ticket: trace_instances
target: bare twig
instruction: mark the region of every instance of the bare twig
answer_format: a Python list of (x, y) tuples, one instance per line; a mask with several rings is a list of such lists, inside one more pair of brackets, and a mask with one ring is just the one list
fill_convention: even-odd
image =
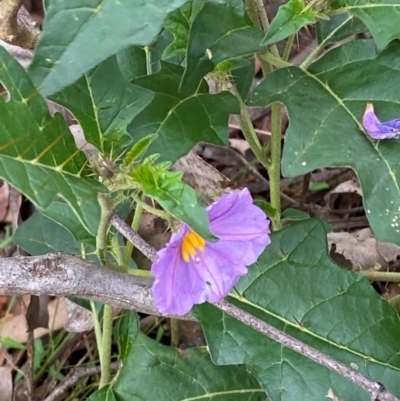
[[(60, 396), (69, 388), (75, 385), (78, 380), (84, 377), (93, 375), (101, 372), (101, 366), (94, 366), (90, 367), (79, 367), (72, 370), (71, 373), (62, 384), (50, 393), (43, 401), (54, 401)], [(118, 361), (111, 363), (110, 368), (115, 371), (121, 367), (121, 363)]]
[(146, 256), (149, 260), (154, 261), (157, 257), (157, 250), (150, 245), (138, 234), (122, 219), (114, 212), (110, 214), (110, 223), (130, 242)]
[[(53, 253), (42, 256), (34, 257), (17, 257), (0, 259), (0, 295), (21, 295), (25, 294), (38, 295), (45, 294), (59, 296), (76, 296), (82, 298), (101, 302), (117, 308), (133, 309), (143, 313), (159, 316), (161, 315), (154, 305), (151, 289), (153, 279), (120, 273), (70, 255), (59, 253)], [(195, 320), (191, 314), (179, 318), (186, 320)], [(178, 317), (174, 314), (169, 317)]]
[(216, 305), (220, 309), (229, 315), (249, 326), (266, 336), (318, 363), (346, 378), (360, 387), (370, 394), (373, 400), (380, 401), (400, 401), (384, 389), (381, 384), (368, 379), (359, 373), (296, 339), (235, 306), (223, 300)]

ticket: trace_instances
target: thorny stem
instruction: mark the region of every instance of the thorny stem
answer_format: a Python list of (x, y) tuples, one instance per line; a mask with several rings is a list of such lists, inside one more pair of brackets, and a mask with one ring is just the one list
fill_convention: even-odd
[[(254, 0), (255, 2), (255, 6), (259, 15), (259, 16), (261, 23), (261, 28), (264, 32), (268, 32), (270, 26), (263, 0)], [(272, 54), (279, 58), (279, 52), (277, 47), (276, 44), (270, 45), (270, 47)]]
[(240, 95), (235, 89), (236, 96), (239, 101), (241, 109), (241, 113), (240, 116), (236, 117), (239, 125), (251, 149), (257, 158), (260, 163), (268, 170), (270, 166), (270, 164), (265, 154), (264, 153), (260, 142), (255, 131), (249, 114), (247, 108)]
[(287, 39), (282, 57), (282, 60), (287, 61), (289, 60), (290, 52), (292, 48), (295, 36), (295, 34), (291, 35), (287, 38)]
[(271, 164), (268, 171), (270, 180), (270, 202), (272, 207), (277, 211), (272, 221), (274, 231), (281, 229), (281, 219), (280, 217), (281, 209), (280, 188), (281, 160), (281, 105), (275, 102), (271, 107)]
[[(105, 304), (104, 306), (102, 335), (100, 355), (101, 375), (99, 387), (100, 389), (111, 381), (111, 371), (110, 367), (111, 361), (111, 355), (113, 314), (113, 310), (112, 306)], [(96, 242), (96, 247), (98, 256), (103, 266), (107, 267), (107, 233), (109, 225), (109, 219), (111, 211), (109, 200), (106, 195), (100, 193), (98, 197), (101, 210), (101, 214)]]
[(279, 57), (277, 57), (268, 52), (265, 53), (259, 53), (258, 55), (259, 59), (270, 64), (271, 65), (276, 67), (283, 68), (292, 66), (293, 65), (284, 60)]
[(104, 306), (103, 319), (103, 328), (102, 347), (102, 351), (100, 355), (101, 375), (100, 379), (99, 388), (103, 387), (109, 383), (111, 379), (111, 355), (112, 337), (113, 315), (113, 307), (109, 305), (105, 304)]
[(346, 23), (352, 19), (352, 16), (348, 16), (350, 17), (348, 18), (344, 21), (337, 27), (319, 44), (312, 51), (303, 62), (300, 66), (301, 69), (306, 70), (309, 66), (314, 60), (318, 53), (323, 50), (326, 44), (337, 31), (343, 27)]

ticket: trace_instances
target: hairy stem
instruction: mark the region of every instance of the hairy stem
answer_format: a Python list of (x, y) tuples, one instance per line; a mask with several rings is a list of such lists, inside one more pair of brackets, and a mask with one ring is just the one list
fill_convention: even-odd
[[(113, 319), (112, 321), (113, 313), (113, 308), (105, 303), (104, 307), (102, 336), (101, 343), (102, 348), (99, 351), (101, 370), (101, 375), (99, 389), (109, 383), (111, 379), (111, 371), (110, 367), (111, 361), (112, 329)], [(99, 259), (104, 267), (107, 267), (107, 234), (109, 226), (109, 218), (111, 213), (110, 202), (106, 195), (100, 193), (98, 197), (101, 209), (101, 215), (98, 232), (96, 239), (96, 246)]]
[(260, 142), (255, 131), (249, 114), (247, 108), (240, 95), (236, 90), (235, 93), (239, 101), (241, 109), (241, 114), (237, 118), (238, 123), (251, 149), (257, 158), (260, 163), (268, 170), (270, 166), (270, 164), (264, 152)]
[(303, 62), (300, 66), (305, 71), (314, 60), (317, 55), (322, 51), (327, 43), (339, 29), (340, 29), (349, 21), (354, 17), (350, 16), (344, 21), (337, 27), (319, 44), (316, 47), (308, 56)]
[(292, 35), (290, 35), (287, 39), (282, 57), (282, 58), (284, 61), (288, 61), (294, 40), (295, 36), (294, 34)]
[(100, 354), (101, 375), (99, 387), (100, 389), (109, 383), (111, 379), (111, 354), (112, 338), (113, 316), (113, 309), (111, 305), (104, 305), (103, 320), (102, 352)]
[(280, 188), (281, 160), (281, 105), (275, 102), (271, 107), (271, 163), (269, 170), (270, 186), (270, 200), (271, 206), (277, 211), (273, 219), (272, 218), (273, 229), (278, 231), (281, 227), (281, 219), (280, 217), (281, 209)]
[(400, 273), (398, 272), (385, 272), (372, 270), (369, 270), (365, 271), (360, 272), (365, 276), (371, 281), (376, 281), (395, 282), (400, 282)]

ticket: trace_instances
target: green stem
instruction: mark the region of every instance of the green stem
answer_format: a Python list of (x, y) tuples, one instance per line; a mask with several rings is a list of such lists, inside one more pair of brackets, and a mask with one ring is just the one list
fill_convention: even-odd
[(102, 347), (103, 345), (102, 351), (100, 355), (101, 375), (100, 381), (99, 388), (101, 388), (108, 384), (111, 380), (111, 353), (112, 339), (113, 317), (113, 308), (109, 305), (104, 305), (103, 320), (103, 326)]
[(293, 65), (284, 60), (279, 57), (277, 57), (268, 52), (265, 53), (259, 53), (258, 56), (260, 58), (260, 62), (262, 60), (269, 63), (271, 65), (279, 68), (283, 68), (288, 67)]
[(306, 70), (309, 66), (314, 60), (318, 53), (323, 50), (326, 44), (336, 32), (344, 26), (348, 21), (352, 19), (352, 16), (348, 16), (350, 17), (348, 18), (344, 21), (337, 27), (314, 49), (313, 50), (307, 57), (300, 66), (301, 69)]
[(280, 187), (280, 182), (281, 150), (281, 105), (275, 102), (271, 107), (271, 164), (268, 171), (270, 180), (270, 201), (271, 205), (276, 211), (275, 217), (272, 220), (272, 224), (275, 231), (281, 229), (281, 220), (280, 216), (281, 210)]
[[(260, 20), (261, 22), (262, 28), (264, 32), (268, 32), (270, 26), (263, 0), (255, 0), (255, 6), (259, 15)], [(274, 44), (270, 46), (271, 53), (277, 57), (281, 56), (280, 55), (276, 44)]]
[(260, 163), (268, 170), (270, 166), (269, 162), (263, 151), (261, 144), (254, 129), (250, 116), (248, 112), (247, 107), (243, 101), (239, 93), (235, 89), (235, 94), (239, 101), (241, 109), (241, 114), (237, 118), (238, 123), (251, 149), (257, 158)]
[[(137, 203), (131, 227), (136, 232), (138, 232), (142, 215), (143, 209), (141, 205)], [(127, 265), (128, 267), (131, 258), (134, 247), (134, 246), (131, 242), (127, 241), (124, 252), (123, 257), (123, 265)]]
[(109, 225), (109, 217), (111, 212), (111, 208), (108, 199), (106, 195), (100, 193), (98, 196), (99, 203), (101, 208), (101, 214), (100, 218), (98, 231), (96, 239), (96, 245), (97, 255), (102, 265), (106, 266), (107, 264), (106, 258), (107, 244), (107, 233)]
[(100, 323), (96, 309), (94, 301), (90, 301), (91, 308), (92, 312), (94, 328), (95, 335), (97, 347), (100, 356), (103, 352), (102, 335), (102, 331)]
[(330, 17), (343, 14), (348, 13), (348, 8), (340, 8), (338, 9), (337, 9), (326, 11), (323, 13)]
[(365, 276), (371, 281), (376, 281), (395, 282), (400, 282), (400, 273), (398, 272), (384, 272), (372, 270), (369, 270), (365, 271), (360, 272)]
[(139, 196), (132, 194), (132, 198), (137, 204), (139, 206), (144, 210), (156, 216), (168, 221), (170, 220), (170, 215), (167, 213), (161, 210), (155, 208), (149, 205), (140, 198)]
[[(113, 308), (108, 305), (104, 305), (103, 322), (103, 327), (101, 341), (101, 348), (99, 351), (101, 370), (101, 375), (99, 387), (100, 389), (111, 381), (111, 356), (112, 334), (112, 324)], [(100, 193), (98, 197), (101, 210), (101, 214), (96, 242), (97, 254), (103, 266), (107, 267), (107, 235), (109, 224), (109, 220), (111, 209), (109, 201), (106, 195)]]
[(284, 50), (282, 57), (282, 58), (284, 61), (288, 61), (294, 40), (295, 36), (294, 34), (289, 36), (286, 42)]
[(254, 5), (254, 1), (252, 0), (245, 0), (246, 10), (250, 18), (254, 25), (255, 26), (259, 26), (257, 27), (261, 28), (260, 21), (256, 7)]
[(175, 319), (170, 319), (171, 335), (171, 346), (178, 348), (180, 341), (180, 333), (179, 320)]

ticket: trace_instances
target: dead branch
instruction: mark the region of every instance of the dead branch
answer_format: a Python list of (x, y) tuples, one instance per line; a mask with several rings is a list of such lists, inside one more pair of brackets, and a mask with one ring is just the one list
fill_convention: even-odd
[[(71, 255), (60, 253), (52, 253), (46, 255), (34, 257), (17, 257), (0, 259), (0, 295), (19, 295), (28, 294), (35, 295), (74, 296), (107, 304), (117, 308), (132, 309), (143, 313), (160, 316), (159, 312), (155, 307), (151, 291), (152, 279), (116, 272)], [(178, 319), (191, 320), (196, 320), (190, 315), (186, 315)]]

